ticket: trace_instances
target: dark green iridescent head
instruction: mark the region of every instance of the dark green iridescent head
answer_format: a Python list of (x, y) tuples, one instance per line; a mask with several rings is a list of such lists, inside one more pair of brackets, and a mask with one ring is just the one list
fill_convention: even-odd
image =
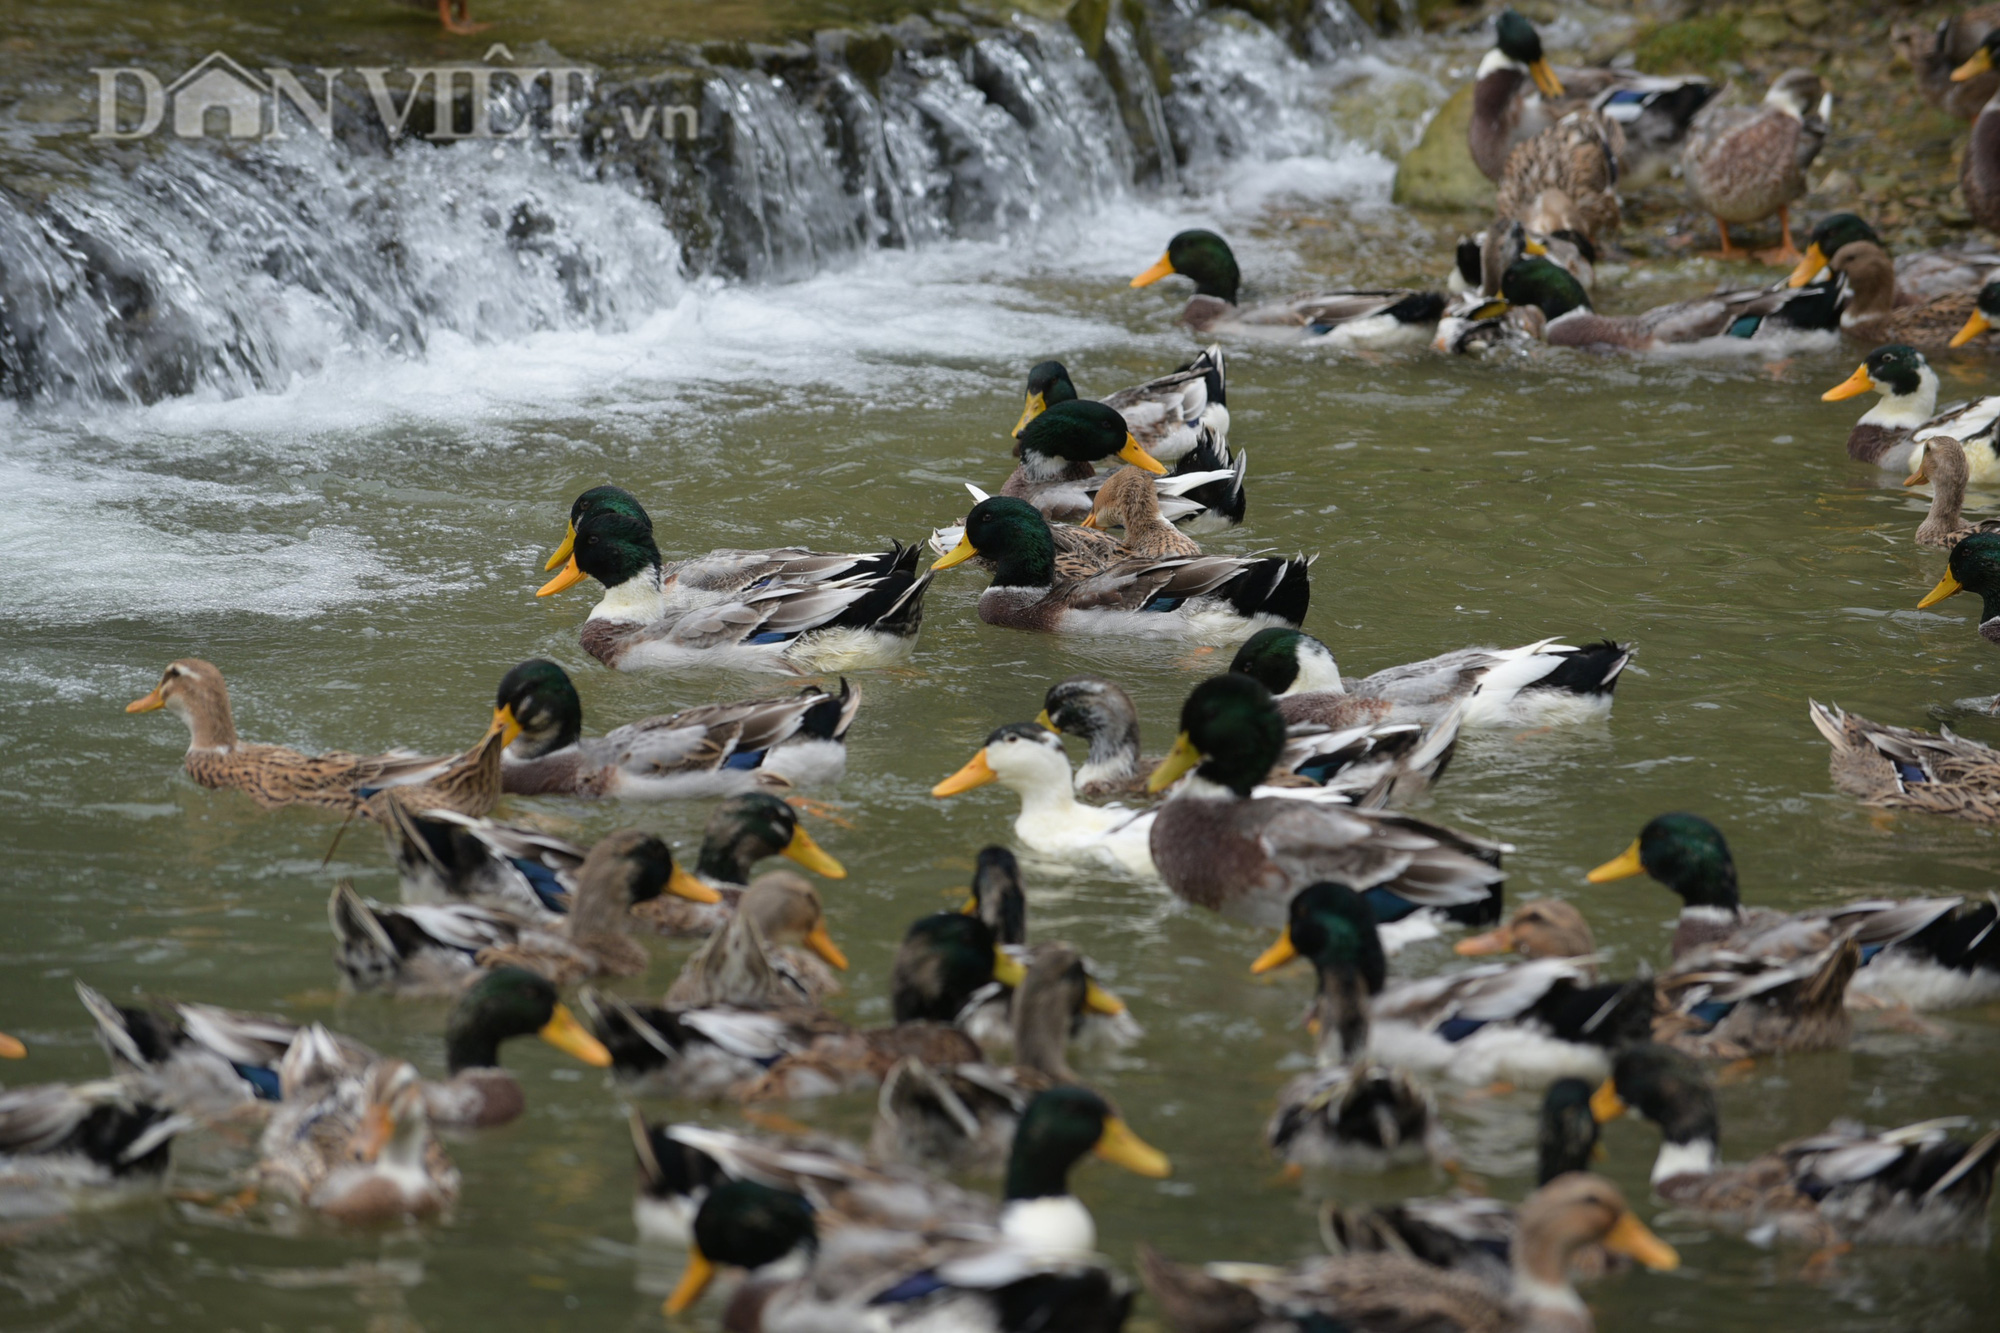
[(1678, 894), (1688, 906), (1736, 907), (1740, 904), (1736, 867), (1723, 835), (1713, 823), (1695, 814), (1668, 813), (1651, 820), (1638, 838), (1640, 862), (1646, 873)]
[(1078, 394), (1063, 363), (1052, 359), (1038, 364), (1029, 371), (1025, 392), (1030, 399), (1040, 397), (1045, 408), (1078, 399)]
[(798, 827), (797, 814), (790, 805), (770, 793), (754, 792), (731, 797), (716, 808), (706, 824), (697, 864), (697, 875), (712, 882), (746, 886), (756, 863), (783, 852), (791, 843)]
[(1821, 256), (1829, 262), (1845, 246), (1860, 242), (1872, 243), (1879, 246), (1883, 243), (1871, 226), (1857, 215), (1850, 213), (1836, 213), (1820, 220), (1809, 235), (1809, 246), (1817, 246)]
[(1063, 1086), (1038, 1094), (1022, 1114), (1010, 1152), (1006, 1173), (1004, 1196), (1010, 1200), (1068, 1195), (1068, 1175), (1073, 1166), (1096, 1147), (1114, 1113), (1101, 1096), (1081, 1086)]
[(1692, 1058), (1663, 1045), (1642, 1043), (1625, 1048), (1614, 1060), (1611, 1082), (1619, 1100), (1655, 1124), (1667, 1142), (1680, 1145), (1702, 1140), (1719, 1146), (1719, 1118), (1714, 1089), (1704, 1068)]
[(454, 1073), (467, 1068), (485, 1068), (499, 1065), (498, 1048), (504, 1040), (539, 1033), (552, 1019), (558, 998), (554, 985), (534, 972), (512, 966), (491, 969), (482, 974), (461, 996), (448, 1017), (445, 1031), (448, 1067)]
[(1179, 233), (1172, 238), (1167, 249), (1167, 258), (1174, 273), (1195, 280), (1198, 295), (1215, 297), (1233, 304), (1237, 301), (1240, 288), (1240, 272), (1231, 248), (1221, 236), (1211, 231), (1195, 229)]
[[(995, 562), (993, 587), (1049, 588), (1054, 582), (1054, 541), (1045, 517), (1032, 504), (1014, 497), (992, 497), (977, 504), (966, 517), (965, 536), (979, 555)], [(1030, 424), (1030, 428), (1054, 414), (1052, 410)]]
[(1226, 787), (1245, 798), (1269, 773), (1285, 745), (1286, 726), (1269, 690), (1249, 676), (1231, 673), (1212, 678), (1196, 687), (1183, 706), (1179, 725), (1202, 759), (1195, 772), (1204, 779)]
[(1576, 309), (1592, 309), (1588, 294), (1573, 274), (1543, 256), (1526, 256), (1512, 263), (1502, 275), (1501, 294), (1511, 305), (1530, 305), (1538, 307), (1550, 321)]
[(2000, 323), (2000, 281), (1989, 281), (1980, 289), (1976, 301), (1977, 308), (1991, 320)]
[(517, 665), (504, 676), (496, 692), (495, 708), (508, 707), (522, 732), (510, 748), (519, 758), (530, 759), (540, 757), (575, 743), (581, 735), (581, 703), (572, 681), (558, 664), (542, 659), (533, 659)]
[(919, 919), (910, 926), (893, 962), (891, 981), (892, 1012), (896, 1022), (927, 1021), (950, 1023), (957, 1020), (976, 992), (993, 981), (996, 939), (993, 929), (979, 917), (958, 912), (938, 912)]
[(817, 1251), (818, 1239), (812, 1206), (803, 1196), (749, 1181), (732, 1181), (712, 1189), (698, 1211), (693, 1226), (693, 1239), (701, 1254), (713, 1263), (754, 1270), (773, 1264), (802, 1248), (809, 1253)]
[(1348, 885), (1324, 880), (1306, 887), (1294, 896), (1289, 907), (1287, 930), (1293, 949), (1313, 962), (1323, 976), (1330, 974), (1356, 973), (1364, 981), (1370, 994), (1379, 993), (1386, 981), (1386, 957), (1372, 911)]
[(1257, 632), (1239, 648), (1228, 668), (1231, 673), (1246, 675), (1260, 682), (1273, 694), (1281, 694), (1292, 686), (1299, 674), (1298, 648), (1306, 636), (1299, 630), (1283, 627), (1270, 627)]
[(1115, 410), (1097, 401), (1074, 399), (1053, 404), (1021, 428), (1017, 437), (1021, 453), (1030, 452), (1071, 462), (1097, 462), (1117, 456), (1125, 447), (1129, 433), (1125, 419)]
[(661, 560), (649, 520), (610, 509), (599, 509), (577, 526), (573, 557), (581, 570), (607, 588), (615, 588), (660, 567)]
[(1496, 20), (1496, 46), (1509, 58), (1522, 64), (1530, 65), (1544, 58), (1544, 50), (1537, 31), (1529, 20), (1514, 10), (1509, 9), (1502, 12)]
[(628, 491), (614, 485), (599, 485), (580, 493), (573, 502), (569, 517), (572, 529), (579, 527), (588, 516), (599, 512), (613, 512), (645, 521), (650, 528), (650, 517), (640, 501)]

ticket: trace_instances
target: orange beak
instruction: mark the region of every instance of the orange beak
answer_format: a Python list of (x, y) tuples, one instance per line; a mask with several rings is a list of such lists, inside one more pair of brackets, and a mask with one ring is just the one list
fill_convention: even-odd
[(1970, 58), (1951, 72), (1950, 80), (1954, 82), (1964, 82), (1994, 68), (1992, 56), (1987, 47), (1981, 46)]
[(128, 704), (125, 709), (128, 714), (159, 710), (165, 706), (165, 700), (162, 692), (163, 686), (157, 686), (150, 693)]
[(1164, 254), (1153, 265), (1130, 281), (1130, 288), (1140, 288), (1150, 285), (1176, 272), (1168, 255)]
[(1137, 466), (1144, 471), (1157, 475), (1167, 475), (1168, 469), (1145, 450), (1136, 439), (1128, 434), (1126, 441), (1116, 456), (1123, 462)]
[(837, 969), (845, 971), (848, 967), (848, 960), (833, 940), (823, 921), (816, 924), (806, 937), (804, 942), (809, 949)]
[(586, 576), (577, 564), (574, 554), (570, 554), (567, 562), (559, 573), (537, 590), (536, 597), (549, 596), (567, 589), (582, 581)]
[(964, 792), (997, 780), (997, 774), (987, 761), (986, 752), (983, 747), (973, 758), (954, 774), (934, 786), (931, 793), (934, 797), (947, 797)]
[(1991, 322), (1983, 312), (1975, 309), (1961, 328), (1950, 340), (1949, 347), (1956, 348), (1963, 345), (1991, 328)]
[(1822, 394), (1822, 401), (1832, 402), (1847, 399), (1868, 391), (1876, 387), (1864, 363), (1845, 381)]
[(1458, 941), (1454, 946), (1454, 952), (1463, 956), (1481, 956), (1511, 953), (1515, 946), (1514, 932), (1511, 925), (1504, 925), (1494, 930)]

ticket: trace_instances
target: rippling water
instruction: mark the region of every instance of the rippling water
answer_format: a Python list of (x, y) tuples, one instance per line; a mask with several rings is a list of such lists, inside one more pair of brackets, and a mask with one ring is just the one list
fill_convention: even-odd
[[(594, 731), (669, 708), (771, 688), (765, 677), (612, 675), (575, 647), (585, 596), (531, 597), (573, 494), (612, 479), (644, 498), (670, 551), (785, 541), (838, 550), (918, 536), (962, 507), (960, 482), (998, 483), (1027, 367), (1060, 355), (1086, 393), (1105, 392), (1186, 359), (1172, 283), (1135, 293), (1123, 285), (1184, 225), (1227, 230), (1254, 283), (1281, 292), (1319, 275), (1412, 278), (1440, 247), (1386, 204), (1390, 165), (1320, 122), (1268, 162), (1213, 167), (1183, 200), (1138, 193), (1051, 219), (1003, 243), (958, 241), (875, 255), (785, 286), (680, 281), (647, 257), (674, 238), (618, 198), (565, 200), (577, 217), (627, 229), (635, 309), (616, 319), (476, 341), (444, 331), (414, 360), (342, 348), (283, 388), (231, 397), (213, 389), (147, 406), (0, 408), (0, 548), (12, 573), (0, 643), (0, 845), (6, 846), (0, 1021), (34, 1052), (10, 1079), (83, 1078), (103, 1068), (70, 980), (315, 1018), (440, 1070), (442, 1006), (338, 996), (323, 903), (335, 876), (391, 897), (395, 881), (372, 837), (350, 834), (322, 870), (336, 822), (304, 809), (268, 814), (178, 776), (184, 733), (170, 718), (121, 713), (174, 656), (209, 657), (229, 676), (243, 734), (304, 747), (455, 749), (479, 734), (499, 675), (525, 656), (552, 656), (573, 671)], [(1951, 822), (1865, 811), (1831, 792), (1805, 698), (1999, 741), (2000, 727), (1953, 704), (2000, 691), (2000, 659), (1976, 637), (1964, 599), (1915, 611), (1942, 562), (1909, 542), (1924, 502), (1846, 460), (1840, 445), (1857, 405), (1818, 403), (1859, 350), (1812, 345), (1739, 360), (1532, 358), (1477, 364), (1248, 345), (1230, 350), (1231, 440), (1251, 452), (1249, 523), (1213, 546), (1319, 552), (1309, 627), (1357, 674), (1459, 646), (1612, 635), (1640, 645), (1608, 724), (1573, 732), (1469, 737), (1426, 814), (1511, 843), (1509, 896), (1562, 895), (1589, 914), (1615, 973), (1665, 961), (1674, 899), (1651, 881), (1583, 884), (1655, 812), (1690, 808), (1725, 827), (1752, 901), (1793, 908), (1869, 895), (1991, 889), (1994, 834)], [(361, 1234), (165, 1201), (10, 1227), (0, 1257), (0, 1319), (9, 1329), (653, 1326), (676, 1261), (633, 1248), (624, 1110), (597, 1078), (533, 1043), (508, 1050), (532, 1103), (516, 1126), (451, 1142), (465, 1191), (448, 1223)], [(1263, 937), (1114, 878), (1036, 873), (1031, 930), (1072, 940), (1101, 963), (1149, 1032), (1136, 1050), (1082, 1067), (1176, 1163), (1167, 1183), (1086, 1166), (1077, 1184), (1121, 1262), (1141, 1237), (1182, 1258), (1288, 1259), (1317, 1250), (1311, 1198), (1278, 1181), (1259, 1137), (1276, 1086), (1304, 1061), (1304, 975), (1248, 976)], [(1032, 718), (1047, 684), (1085, 669), (1126, 683), (1158, 751), (1187, 690), (1219, 656), (1150, 644), (1055, 642), (980, 625), (973, 574), (941, 575), (913, 662), (866, 678), (836, 825), (813, 825), (852, 876), (825, 889), (833, 931), (853, 960), (843, 1013), (884, 1020), (887, 967), (905, 924), (953, 899), (982, 843), (1007, 840), (1014, 800), (996, 787), (940, 803), (926, 795), (997, 723)], [(1987, 1253), (1858, 1252), (1809, 1282), (1801, 1255), (1666, 1221), (1686, 1266), (1589, 1288), (1603, 1328), (1987, 1329), (2000, 1283)], [(1845, 1114), (1881, 1125), (1946, 1114), (2000, 1116), (2000, 1010), (1933, 1015), (1916, 1031), (1864, 1016), (1851, 1052), (1767, 1061), (1722, 1091), (1725, 1156), (1740, 1159)], [(1471, 1166), (1506, 1198), (1531, 1183), (1531, 1097), (1447, 1099)], [(705, 808), (615, 809), (548, 800), (531, 808), (584, 838), (636, 822), (693, 846)], [(220, 1130), (183, 1141), (178, 1183), (222, 1187), (244, 1144)], [(1628, 1122), (1609, 1128), (1606, 1172), (1643, 1199), (1655, 1132)], [(1419, 1170), (1328, 1184), (1353, 1200), (1442, 1191), (1442, 1177)], [(668, 945), (626, 994), (661, 992), (686, 951)], [(865, 1097), (809, 1109), (814, 1123), (861, 1131)], [(463, 160), (553, 190), (545, 165)], [(1971, 358), (1945, 367), (1949, 394), (1988, 382)], [(1453, 961), (1433, 945), (1398, 960), (1420, 973)], [(1305, 105), (1334, 85), (1300, 76), (1282, 91)], [(1420, 77), (1377, 62), (1377, 88)]]

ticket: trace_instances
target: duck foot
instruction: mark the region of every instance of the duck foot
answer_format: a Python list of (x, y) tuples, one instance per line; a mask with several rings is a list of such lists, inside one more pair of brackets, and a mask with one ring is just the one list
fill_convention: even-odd
[(441, 23), (445, 31), (457, 35), (469, 35), (487, 29), (489, 24), (471, 22), (469, 14), (469, 0), (438, 0), (438, 10)]
[(1731, 240), (1726, 222), (1717, 219), (1721, 245), (1719, 250), (1701, 252), (1701, 257), (1721, 259), (1727, 261), (1742, 261), (1752, 257), (1749, 251), (1736, 247)]
[(814, 1133), (810, 1127), (790, 1117), (777, 1113), (746, 1107), (742, 1112), (743, 1118), (758, 1127), (772, 1132), (793, 1135), (809, 1135)]
[(852, 821), (837, 813), (838, 807), (807, 797), (795, 795), (784, 798), (787, 804), (797, 810), (849, 830), (855, 827)]
[(1800, 1274), (1802, 1279), (1812, 1281), (1823, 1281), (1833, 1277), (1837, 1259), (1854, 1249), (1852, 1242), (1837, 1241), (1814, 1252), (1803, 1265)]
[(1742, 1058), (1730, 1062), (1721, 1068), (1716, 1075), (1715, 1081), (1718, 1086), (1733, 1086), (1746, 1081), (1758, 1064), (1754, 1058)]
[(1794, 245), (1789, 226), (1788, 208), (1780, 207), (1779, 215), (1781, 246), (1758, 252), (1755, 257), (1761, 263), (1789, 268), (1797, 266), (1805, 257)]

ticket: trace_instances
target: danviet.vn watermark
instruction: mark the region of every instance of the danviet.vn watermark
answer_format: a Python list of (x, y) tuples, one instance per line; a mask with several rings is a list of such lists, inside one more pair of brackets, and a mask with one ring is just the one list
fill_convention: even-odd
[[(586, 66), (547, 65), (517, 66), (508, 47), (495, 43), (480, 63), (394, 68), (383, 66), (250, 69), (217, 50), (169, 81), (140, 66), (96, 67), (97, 111), (95, 139), (133, 141), (164, 132), (182, 138), (281, 139), (302, 131), (333, 138), (335, 107), (344, 83), (357, 81), (390, 138), (408, 136), (440, 141), (469, 139), (580, 138), (584, 128), (580, 110), (591, 101), (597, 72)], [(635, 139), (656, 135), (671, 140), (691, 140), (699, 134), (698, 108), (683, 102), (617, 106), (623, 132)], [(428, 101), (429, 116), (417, 114)]]

